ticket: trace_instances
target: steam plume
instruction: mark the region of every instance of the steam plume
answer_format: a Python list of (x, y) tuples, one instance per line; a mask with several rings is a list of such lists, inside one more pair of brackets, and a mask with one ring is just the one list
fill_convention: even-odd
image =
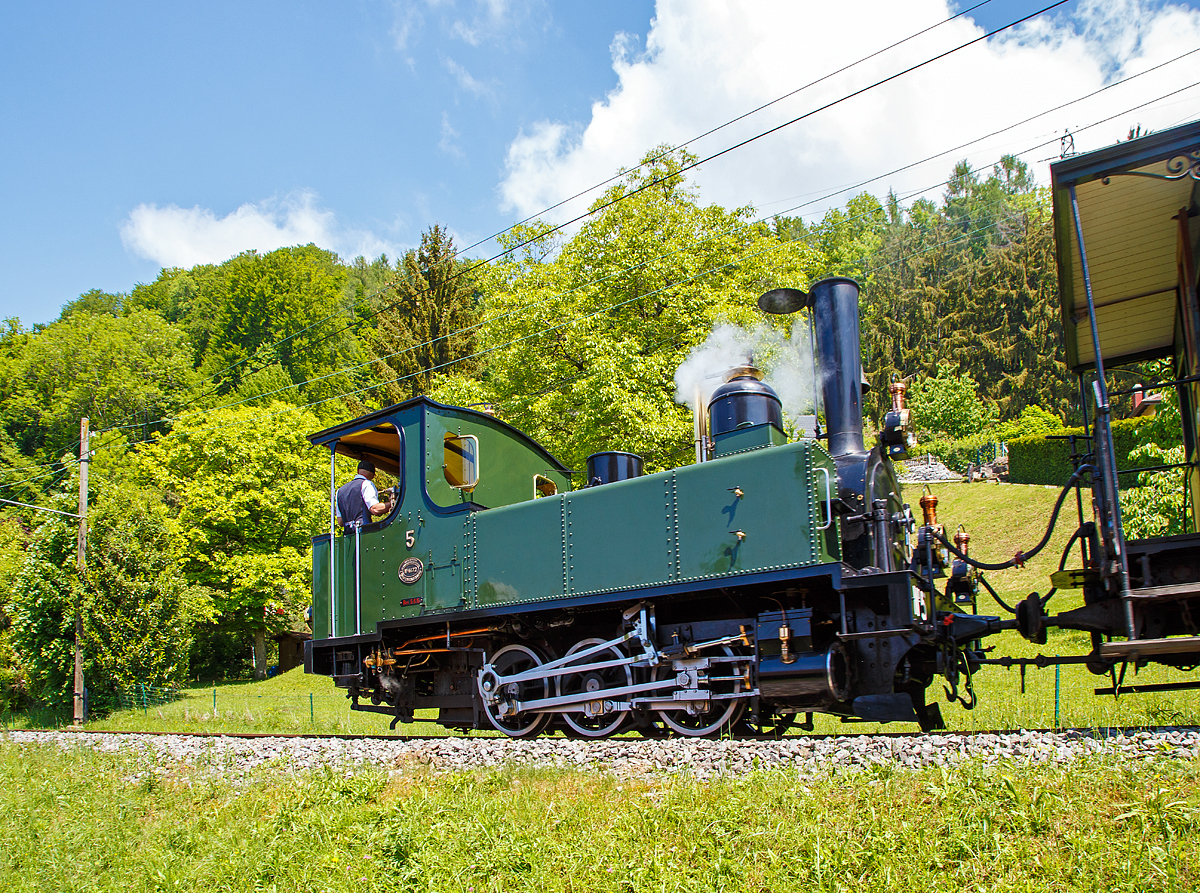
[(716, 326), (706, 341), (692, 350), (676, 372), (677, 400), (696, 408), (697, 394), (704, 410), (714, 390), (722, 384), (724, 374), (732, 367), (752, 363), (765, 373), (764, 381), (774, 389), (780, 398), (784, 414), (797, 427), (811, 433), (812, 417), (816, 415), (813, 352), (808, 327), (797, 319), (790, 338), (777, 329), (764, 325), (749, 329), (727, 323)]

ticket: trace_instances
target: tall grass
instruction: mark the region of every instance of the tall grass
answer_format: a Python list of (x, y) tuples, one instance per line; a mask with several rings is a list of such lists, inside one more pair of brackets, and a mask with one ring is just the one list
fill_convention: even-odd
[(160, 775), (121, 757), (0, 745), (0, 886), (9, 891), (86, 890), (469, 891), (812, 891), (1037, 890), (1189, 891), (1200, 885), (1200, 763), (1171, 761), (1132, 767), (1094, 763), (1062, 768), (979, 764), (914, 772), (881, 769), (812, 781), (778, 769), (704, 784), (684, 778), (624, 780), (593, 773), (543, 770), (495, 770), (435, 776), (415, 766), (392, 774), (336, 767), (298, 775), (261, 771), (236, 784), (191, 769)]

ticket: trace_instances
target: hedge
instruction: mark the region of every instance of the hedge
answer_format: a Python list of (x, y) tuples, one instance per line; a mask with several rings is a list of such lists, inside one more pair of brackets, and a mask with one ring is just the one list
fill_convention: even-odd
[(994, 436), (988, 431), (964, 438), (950, 441), (934, 440), (918, 442), (914, 457), (932, 454), (948, 468), (964, 475), (969, 465), (974, 464), (976, 468), (995, 459), (997, 448)]
[[(1010, 483), (1038, 484), (1063, 486), (1074, 470), (1070, 458), (1071, 449), (1069, 441), (1048, 439), (1046, 434), (1011, 439), (1008, 443), (1009, 465), (1008, 479)], [(1149, 459), (1130, 459), (1129, 453), (1141, 444), (1139, 434), (1145, 419), (1121, 419), (1113, 422), (1112, 426), (1116, 465), (1119, 470), (1151, 466), (1158, 463)], [(1084, 435), (1084, 428), (1069, 428), (1054, 432), (1049, 436)], [(1121, 481), (1122, 487), (1137, 486), (1133, 476), (1124, 476)], [(1089, 441), (1077, 441), (1078, 449), (1086, 454), (1090, 449)]]

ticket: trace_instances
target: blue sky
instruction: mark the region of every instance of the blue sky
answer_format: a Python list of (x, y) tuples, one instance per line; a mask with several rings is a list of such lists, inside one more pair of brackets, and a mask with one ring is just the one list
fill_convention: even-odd
[[(154, 278), (161, 266), (222, 259), (240, 251), (311, 239), (346, 256), (412, 247), (426, 227), (440, 221), (465, 245), (630, 164), (658, 141), (678, 142), (947, 16), (946, 0), (879, 3), (695, 2), (518, 3), (513, 0), (449, 0), (213, 3), (6, 4), (0, 14), (5, 51), (0, 57), (0, 314), (30, 325), (55, 319), (62, 304), (93, 287), (118, 292)], [(1146, 0), (1084, 0), (1015, 39), (913, 77), (697, 172), (702, 198), (728, 205), (752, 203), (766, 211), (789, 210), (797, 196), (819, 196), (987, 132), (990, 126), (1077, 96), (1200, 45), (1200, 15)], [(948, 47), (977, 27), (987, 30), (1047, 4), (995, 0), (960, 22), (696, 146), (703, 154)], [(985, 165), (995, 152), (1014, 151), (1191, 83), (1165, 69), (1114, 95), (961, 153)], [(1158, 127), (1200, 116), (1200, 92), (1191, 90), (1127, 118)], [(1124, 118), (1081, 136), (1081, 148), (1111, 143), (1126, 125)], [(884, 179), (866, 189), (920, 189), (926, 182)], [(956, 158), (934, 161), (923, 175), (933, 185)], [(797, 212), (808, 216), (842, 200), (834, 197)], [(953, 112), (928, 117), (928, 107), (940, 103)]]

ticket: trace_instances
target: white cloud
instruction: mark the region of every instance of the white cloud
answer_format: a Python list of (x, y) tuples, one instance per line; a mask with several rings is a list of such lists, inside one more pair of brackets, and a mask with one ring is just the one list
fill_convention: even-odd
[[(876, 176), (995, 131), (1200, 46), (1200, 12), (1148, 0), (1083, 0), (1074, 18), (1040, 20), (961, 51), (790, 126), (690, 172), (705, 201), (731, 206), (753, 203), (763, 212), (782, 213), (809, 197)], [(679, 143), (954, 14), (946, 0), (865, 0), (821, 5), (769, 0), (736, 5), (725, 0), (659, 0), (643, 53), (631, 35), (616, 34), (611, 48), (618, 85), (592, 107), (588, 122), (539, 121), (522, 130), (510, 145), (499, 190), (502, 206), (524, 217), (633, 165), (654, 145)], [(963, 156), (986, 169), (1004, 152), (1024, 153), (1042, 184), (1049, 180), (1045, 158), (1057, 155), (1057, 134), (1072, 129), (1080, 152), (1115, 142), (1135, 123), (1157, 130), (1197, 115), (1200, 88), (1084, 131), (1080, 128), (1198, 80), (1195, 56), (1104, 94), (865, 188), (881, 196), (891, 186), (901, 194), (935, 186)], [(984, 34), (965, 16), (786, 100), (691, 146), (701, 158)], [(849, 198), (848, 194), (798, 212), (810, 217)], [(559, 219), (579, 213), (594, 194), (557, 212)], [(1026, 151), (1049, 140), (1054, 145)]]
[(443, 111), (441, 121), (441, 132), (438, 147), (443, 151), (456, 157), (460, 158), (464, 157), (464, 152), (455, 141), (460, 134), (451, 125), (448, 112)]
[(390, 35), (397, 50), (403, 51), (407, 50), (415, 31), (422, 23), (420, 12), (411, 0), (392, 3), (393, 11), (393, 21), (390, 31)]
[(402, 248), (367, 231), (342, 228), (337, 224), (334, 212), (318, 208), (316, 196), (310, 192), (300, 192), (283, 199), (244, 204), (228, 215), (219, 218), (211, 209), (198, 207), (184, 208), (173, 205), (142, 204), (133, 209), (120, 228), (121, 238), (128, 250), (165, 267), (188, 267), (203, 263), (218, 263), (246, 250), (270, 251), (281, 247), (313, 243), (347, 257), (376, 257), (382, 252), (394, 257), (403, 252)]
[(493, 85), (477, 80), (460, 64), (448, 57), (442, 61), (446, 68), (455, 78), (460, 87), (478, 97), (492, 97), (494, 93)]

